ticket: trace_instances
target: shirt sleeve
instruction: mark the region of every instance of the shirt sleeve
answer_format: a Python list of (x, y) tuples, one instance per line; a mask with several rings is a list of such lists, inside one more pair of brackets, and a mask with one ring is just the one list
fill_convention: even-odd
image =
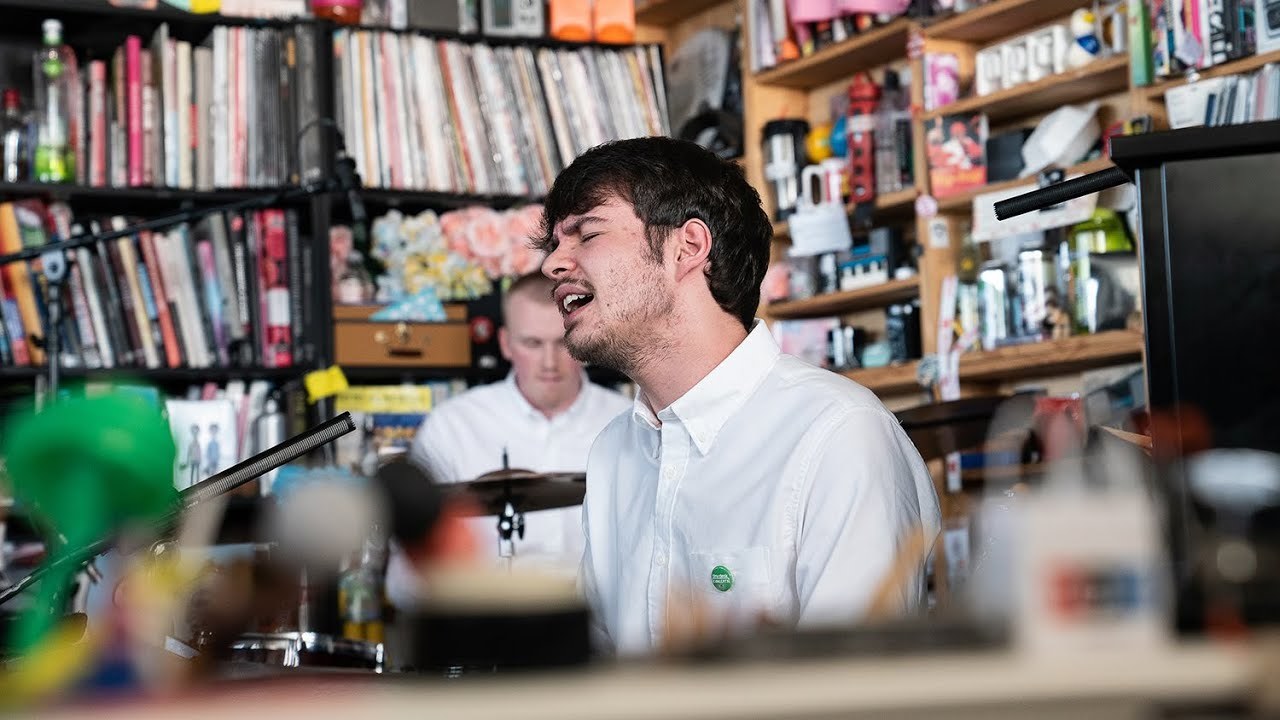
[[(855, 408), (824, 428), (820, 425), (813, 428), (818, 438), (813, 462), (802, 487), (798, 519), (796, 579), (800, 626), (850, 625), (864, 618), (882, 583), (888, 577), (912, 533), (924, 532), (931, 544), (937, 531), (937, 498), (930, 475), (914, 446), (884, 412), (874, 409)], [(924, 594), (923, 561), (907, 581), (891, 589), (892, 609), (903, 614), (919, 608)]]

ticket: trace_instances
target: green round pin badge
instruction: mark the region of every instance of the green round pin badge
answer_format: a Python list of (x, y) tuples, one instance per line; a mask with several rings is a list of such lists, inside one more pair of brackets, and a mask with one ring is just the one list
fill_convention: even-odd
[(733, 577), (730, 571), (722, 565), (718, 565), (711, 571), (711, 582), (714, 587), (721, 592), (725, 592), (730, 590), (733, 584)]

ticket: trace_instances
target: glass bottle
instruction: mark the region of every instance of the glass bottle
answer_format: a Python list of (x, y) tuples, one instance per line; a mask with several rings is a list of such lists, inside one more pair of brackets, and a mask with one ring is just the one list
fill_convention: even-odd
[(70, 140), (70, 100), (73, 89), (62, 46), (62, 25), (57, 19), (47, 19), (43, 25), (43, 43), (36, 60), (36, 128), (35, 179), (41, 182), (58, 183), (73, 181), (74, 175), (74, 157)]
[(0, 125), (3, 139), (3, 181), (11, 183), (27, 181), (30, 177), (29, 144), (27, 121), (23, 116), (20, 103), (20, 95), (16, 89), (10, 88), (3, 92), (3, 119)]
[(348, 253), (346, 264), (336, 283), (337, 293), (335, 299), (335, 304), (350, 305), (370, 304), (374, 299), (374, 284), (371, 276), (364, 265), (363, 258), (358, 251), (354, 250)]
[(380, 538), (372, 537), (365, 541), (364, 546), (357, 557), (353, 557), (339, 580), (339, 611), (343, 624), (343, 637), (350, 640), (379, 643), (384, 641), (382, 577), (385, 571), (385, 544)]

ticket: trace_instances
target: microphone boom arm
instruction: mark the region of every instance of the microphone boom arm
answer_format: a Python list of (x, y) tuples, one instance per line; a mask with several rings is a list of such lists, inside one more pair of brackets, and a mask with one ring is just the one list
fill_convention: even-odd
[(997, 219), (1006, 220), (1012, 217), (1039, 210), (1086, 195), (1119, 186), (1131, 181), (1130, 175), (1118, 167), (1112, 167), (1107, 169), (1064, 181), (1017, 196), (996, 202), (994, 206)]

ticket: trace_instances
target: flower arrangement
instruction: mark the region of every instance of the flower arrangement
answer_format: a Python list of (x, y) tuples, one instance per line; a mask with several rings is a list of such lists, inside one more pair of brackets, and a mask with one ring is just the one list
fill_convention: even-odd
[(498, 280), (504, 277), (524, 275), (537, 270), (543, 259), (542, 255), (529, 247), (530, 239), (539, 231), (543, 209), (541, 205), (529, 205), (514, 210), (498, 211), (485, 207), (475, 206), (445, 213), (440, 220), (449, 250), (482, 266), (490, 280)]
[(372, 223), (370, 255), (385, 266), (386, 270), (378, 279), (377, 302), (394, 302), (429, 288), (434, 291), (442, 302), (474, 299), (493, 292), (495, 281), (507, 276), (524, 274), (538, 269), (543, 257), (529, 247), (529, 240), (539, 228), (542, 206), (532, 205), (509, 211), (498, 211), (483, 207), (469, 207), (439, 215), (430, 210), (411, 216), (393, 209)]

